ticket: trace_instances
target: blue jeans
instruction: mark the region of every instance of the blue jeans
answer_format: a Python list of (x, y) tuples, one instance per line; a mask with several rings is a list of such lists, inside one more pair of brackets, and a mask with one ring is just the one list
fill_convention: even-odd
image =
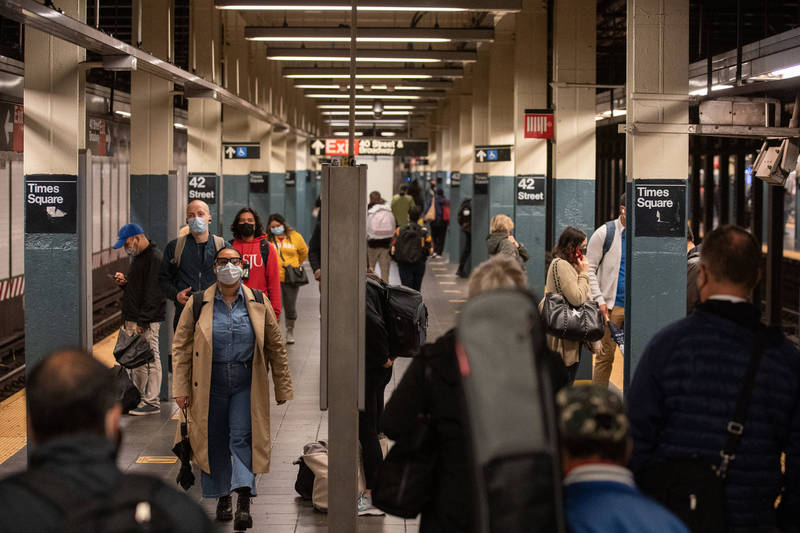
[(202, 471), (201, 480), (203, 498), (217, 498), (228, 495), (237, 488), (249, 487), (252, 495), (256, 496), (255, 476), (252, 470), (252, 437), (250, 399), (252, 367), (252, 362), (213, 362), (209, 403), (208, 426), (208, 455), (211, 475)]

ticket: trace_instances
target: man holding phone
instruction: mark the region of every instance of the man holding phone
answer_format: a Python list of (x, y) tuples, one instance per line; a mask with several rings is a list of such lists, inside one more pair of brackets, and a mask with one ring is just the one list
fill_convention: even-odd
[(165, 316), (166, 300), (158, 285), (158, 275), (161, 267), (162, 255), (147, 239), (141, 226), (134, 224), (126, 224), (119, 230), (117, 242), (111, 247), (116, 249), (123, 248), (132, 261), (127, 276), (120, 272), (116, 272), (113, 277), (115, 283), (123, 289), (122, 308), (123, 327), (128, 335), (142, 334), (147, 341), (154, 355), (154, 361), (132, 369), (132, 381), (140, 392), (142, 398), (140, 404), (128, 413), (135, 416), (157, 414), (161, 411), (159, 397), (162, 378), (162, 368), (159, 350), (159, 327)]
[[(593, 233), (589, 241), (586, 257), (589, 264), (589, 277), (591, 296), (599, 305), (607, 321), (620, 328), (624, 327), (625, 311), (625, 229), (626, 225), (625, 212), (625, 194), (621, 194), (619, 205), (619, 218), (607, 222)], [(602, 342), (603, 348), (601, 353), (597, 353), (593, 374), (593, 384), (607, 387), (612, 370), (617, 345), (614, 340), (609, 327), (608, 325)]]

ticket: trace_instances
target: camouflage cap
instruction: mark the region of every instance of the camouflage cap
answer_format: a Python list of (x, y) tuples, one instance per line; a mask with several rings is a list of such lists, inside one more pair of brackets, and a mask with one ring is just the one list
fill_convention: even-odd
[(621, 442), (627, 438), (629, 431), (629, 423), (626, 413), (624, 404), (620, 396), (604, 387), (592, 385), (565, 387), (555, 396), (558, 409), (558, 424), (560, 433), (564, 438), (572, 440), (579, 440), (583, 439), (596, 441)]

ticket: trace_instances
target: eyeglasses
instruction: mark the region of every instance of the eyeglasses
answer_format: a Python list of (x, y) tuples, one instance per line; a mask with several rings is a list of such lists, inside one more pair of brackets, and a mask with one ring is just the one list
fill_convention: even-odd
[(236, 266), (241, 266), (242, 262), (242, 259), (238, 257), (228, 258), (220, 257), (215, 260), (215, 265), (219, 267), (225, 266), (229, 262)]

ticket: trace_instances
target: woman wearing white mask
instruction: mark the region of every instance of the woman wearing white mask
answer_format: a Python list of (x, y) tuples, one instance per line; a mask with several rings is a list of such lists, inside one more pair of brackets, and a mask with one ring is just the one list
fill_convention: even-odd
[(300, 286), (308, 282), (307, 274), (304, 281), (298, 282), (293, 278), (287, 279), (286, 269), (304, 268), (302, 266), (308, 256), (309, 250), (307, 245), (301, 234), (288, 225), (282, 214), (274, 213), (268, 217), (268, 227), (270, 232), (269, 239), (277, 248), (279, 255), (280, 267), (282, 312), (285, 316), (286, 326), (286, 344), (294, 344), (294, 328), (297, 317), (296, 303)]
[[(187, 410), (189, 436), (195, 461), (202, 470), (201, 479), (203, 498), (217, 498), (217, 520), (224, 521), (234, 520), (234, 529), (241, 530), (251, 527), (250, 498), (256, 495), (255, 474), (268, 472), (270, 461), (269, 398), (268, 365), (272, 372), (276, 400), (279, 405), (292, 398), (292, 385), (287, 356), (272, 307), (260, 291), (249, 289), (241, 283), (242, 257), (234, 248), (225, 248), (216, 253), (214, 266), (218, 281), (206, 290), (192, 295), (182, 313), (173, 341), (173, 395), (179, 408)], [(238, 493), (235, 520), (231, 495), (232, 490)]]

